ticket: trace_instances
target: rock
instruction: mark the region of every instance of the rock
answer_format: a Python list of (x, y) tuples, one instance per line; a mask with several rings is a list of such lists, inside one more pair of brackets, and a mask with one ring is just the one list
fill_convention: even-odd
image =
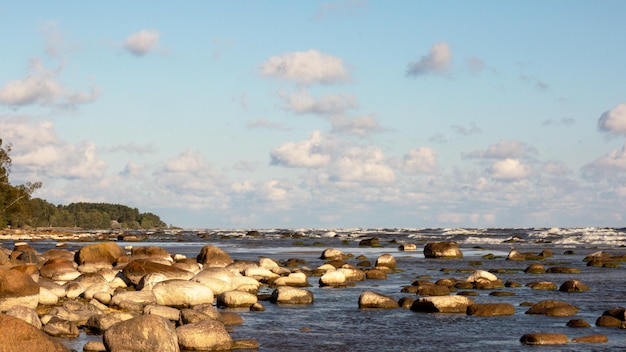
[(386, 272), (382, 270), (378, 269), (371, 269), (366, 272), (366, 279), (371, 280), (385, 280), (388, 278)]
[(112, 296), (110, 304), (112, 306), (131, 311), (142, 312), (145, 306), (151, 304), (156, 304), (156, 298), (152, 291), (118, 291)]
[(505, 316), (514, 315), (515, 309), (513, 305), (508, 303), (485, 303), (483, 304), (473, 304), (468, 306), (466, 312), (467, 315), (480, 316)]
[(138, 315), (134, 314), (125, 312), (112, 312), (107, 314), (97, 315), (92, 315), (87, 322), (86, 325), (89, 330), (95, 333), (101, 333), (107, 330), (112, 326), (120, 322), (131, 319), (136, 317)]
[(258, 350), (260, 346), (258, 342), (258, 341), (251, 339), (236, 339), (238, 340), (233, 340), (232, 346), (232, 350)]
[(136, 289), (142, 291), (151, 290), (157, 283), (168, 280), (168, 277), (164, 274), (157, 272), (152, 272), (154, 273), (149, 273), (145, 275), (140, 279), (138, 284), (136, 285)]
[(279, 277), (271, 283), (275, 286), (282, 286), (301, 287), (305, 287), (309, 286), (307, 276), (303, 273), (292, 273), (287, 276)]
[(279, 264), (275, 261), (270, 258), (264, 257), (259, 259), (259, 266), (266, 269), (271, 270), (278, 268), (279, 268)]
[(525, 273), (530, 274), (542, 274), (546, 272), (544, 265), (540, 264), (530, 264), (524, 271)]
[(277, 288), (272, 292), (270, 300), (272, 303), (281, 304), (313, 304), (314, 300), (313, 293), (309, 291), (304, 289), (286, 286), (282, 286)]
[(211, 245), (207, 245), (202, 248), (197, 258), (198, 263), (202, 264), (206, 267), (225, 267), (230, 264), (233, 263), (233, 259), (226, 252), (219, 248), (215, 246)]
[(444, 242), (435, 242), (427, 243), (424, 248), (424, 256), (427, 258), (463, 258), (463, 254), (459, 248), (458, 243), (450, 241)]
[(520, 342), (525, 345), (557, 345), (564, 344), (568, 343), (568, 339), (566, 335), (558, 333), (528, 333), (530, 334), (525, 334), (521, 337)]
[(595, 335), (591, 335), (580, 337), (574, 338), (573, 337), (572, 342), (579, 343), (604, 343), (608, 342), (608, 340), (607, 336), (598, 334), (593, 334)]
[(39, 298), (39, 305), (45, 305), (52, 306), (57, 304), (59, 300), (59, 298), (55, 293), (48, 289), (44, 287), (40, 287)]
[(393, 298), (389, 296), (377, 293), (370, 291), (364, 291), (359, 295), (358, 306), (360, 308), (379, 308), (388, 309), (399, 308), (398, 302)]
[(390, 268), (392, 269), (396, 267), (396, 259), (390, 254), (382, 254), (377, 258), (375, 266), (378, 267), (385, 267)]
[(80, 265), (100, 263), (112, 264), (116, 262), (119, 257), (126, 257), (126, 253), (117, 243), (108, 241), (109, 242), (102, 242), (90, 245), (84, 246), (76, 253), (75, 261)]
[(255, 278), (256, 280), (271, 279), (275, 279), (279, 277), (279, 276), (268, 269), (259, 267), (248, 267), (250, 268), (246, 268), (244, 272), (244, 276), (249, 277)]
[(75, 279), (82, 274), (77, 270), (76, 270), (74, 262), (66, 259), (60, 258), (52, 258), (47, 260), (40, 269), (40, 276), (51, 279), (55, 281), (70, 281)]
[(320, 287), (326, 287), (330, 286), (333, 287), (337, 287), (345, 285), (347, 280), (345, 276), (342, 272), (336, 271), (330, 271), (320, 277), (319, 282)]
[(619, 319), (611, 316), (605, 315), (601, 315), (603, 316), (598, 317), (595, 323), (596, 326), (601, 327), (617, 327), (617, 328), (621, 327), (623, 322)]
[(449, 287), (445, 286), (435, 285), (431, 284), (429, 285), (422, 285), (418, 286), (416, 292), (414, 292), (418, 295), (425, 296), (446, 296), (450, 294), (450, 290)]
[(170, 307), (159, 305), (148, 305), (144, 307), (143, 313), (144, 315), (151, 314), (158, 315), (163, 317), (171, 321), (179, 321), (180, 317), (180, 312), (178, 309)]
[(10, 268), (11, 270), (15, 270), (19, 272), (23, 273), (31, 277), (34, 281), (38, 283), (41, 278), (39, 272), (37, 265), (31, 264), (25, 264), (21, 265), (17, 265)]
[(320, 259), (331, 260), (342, 260), (345, 256), (343, 252), (337, 249), (333, 248), (326, 248), (322, 253)]
[(205, 303), (212, 303), (214, 300), (214, 295), (212, 290), (198, 282), (174, 279), (157, 283), (151, 291), (156, 299), (156, 303), (162, 305), (178, 307), (189, 307)]
[(12, 316), (20, 319), (30, 324), (38, 329), (42, 329), (42, 324), (40, 319), (37, 313), (34, 309), (22, 306), (15, 306), (6, 311), (6, 315)]
[(173, 264), (173, 259), (171, 255), (168, 251), (163, 248), (156, 246), (141, 246), (137, 247), (133, 247), (131, 251), (131, 259), (149, 259), (152, 261)]
[(565, 302), (552, 300), (545, 300), (531, 306), (526, 312), (526, 314), (535, 314), (551, 316), (557, 316), (562, 317), (571, 316), (577, 314), (578, 308), (569, 304)]
[(180, 347), (184, 350), (208, 351), (225, 350), (230, 350), (232, 346), (232, 339), (226, 330), (224, 324), (214, 320), (208, 320), (200, 322), (184, 325), (176, 328), (176, 333)]
[(498, 280), (497, 276), (489, 272), (482, 270), (477, 270), (467, 278), (466, 282), (478, 282), (480, 278), (481, 279), (485, 279), (490, 281), (494, 281)]
[(417, 248), (416, 244), (411, 243), (407, 243), (405, 244), (401, 244), (398, 248), (399, 251), (416, 251), (417, 249)]
[(18, 271), (9, 269), (9, 270), (0, 268), (0, 312), (4, 312), (11, 308), (11, 307), (19, 305), (34, 309), (37, 307), (39, 301), (40, 289), (39, 287), (31, 277)]
[(398, 303), (401, 308), (406, 309), (410, 309), (410, 308), (414, 302), (414, 299), (410, 297), (402, 297), (402, 298), (398, 300)]
[(570, 274), (579, 274), (581, 273), (581, 269), (577, 268), (561, 267), (551, 267), (546, 270), (546, 272), (551, 273)]
[(131, 282), (136, 285), (140, 282), (141, 278), (146, 275), (152, 273), (158, 273), (164, 275), (169, 279), (180, 279), (187, 280), (191, 279), (194, 275), (193, 273), (167, 265), (150, 261), (145, 259), (136, 259), (127, 264), (122, 271), (123, 275)]
[(533, 282), (529, 283), (526, 285), (534, 290), (556, 290), (557, 288), (556, 284), (546, 281), (540, 281), (538, 282)]
[(242, 325), (243, 323), (243, 318), (238, 314), (234, 312), (225, 311), (221, 311), (220, 313), (220, 317), (219, 321), (223, 322), (226, 326)]
[(588, 322), (583, 319), (571, 319), (566, 325), (567, 327), (576, 328), (588, 328), (592, 326), (588, 323)]
[(568, 280), (559, 287), (559, 291), (564, 292), (583, 292), (591, 290), (588, 286), (577, 280)]
[(431, 312), (446, 313), (466, 313), (468, 306), (475, 303), (472, 299), (462, 296), (444, 296), (422, 297), (415, 301), (411, 307), (412, 311), (433, 313)]
[(0, 338), (2, 350), (4, 352), (46, 351), (47, 352), (68, 352), (71, 351), (61, 343), (53, 339), (40, 330), (28, 323), (18, 318), (8, 315), (0, 314)]
[(373, 238), (366, 238), (359, 241), (359, 246), (365, 247), (363, 246), (375, 247), (380, 246), (380, 243), (379, 238), (375, 237), (371, 237)]
[(258, 302), (257, 296), (246, 292), (238, 291), (227, 291), (217, 296), (217, 307), (236, 308), (248, 308)]
[(83, 347), (83, 352), (106, 352), (106, 347), (105, 347), (103, 342), (101, 341), (88, 341)]
[(59, 318), (53, 317), (44, 327), (43, 331), (49, 335), (55, 337), (74, 338), (78, 337), (80, 333), (77, 325), (75, 322), (64, 320)]
[(345, 277), (348, 282), (354, 282), (361, 281), (365, 280), (366, 275), (364, 271), (353, 266), (347, 264), (337, 269), (337, 271), (343, 273)]
[(198, 282), (211, 289), (214, 293), (214, 295), (218, 295), (224, 292), (235, 289), (234, 283), (233, 282), (235, 278), (235, 274), (228, 270), (224, 268), (212, 267), (213, 268), (208, 268), (201, 271), (192, 277), (190, 281)]
[(117, 323), (104, 332), (103, 341), (107, 351), (123, 351), (146, 352), (160, 351), (161, 352), (179, 352), (180, 350), (176, 331), (167, 319), (156, 315), (143, 315), (135, 318)]

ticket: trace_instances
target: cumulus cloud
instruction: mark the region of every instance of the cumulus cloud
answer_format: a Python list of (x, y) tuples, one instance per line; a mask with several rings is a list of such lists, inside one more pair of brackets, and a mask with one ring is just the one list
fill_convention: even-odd
[(342, 59), (313, 50), (288, 53), (281, 56), (274, 56), (269, 58), (266, 62), (261, 65), (261, 75), (295, 82), (299, 84), (308, 85), (320, 83), (327, 84), (346, 82), (350, 80), (350, 75), (347, 70)]
[(292, 167), (319, 168), (326, 165), (330, 162), (331, 158), (330, 154), (326, 150), (325, 141), (320, 131), (314, 131), (309, 135), (308, 139), (297, 143), (291, 142), (287, 142), (271, 151), (271, 164)]
[(283, 109), (299, 114), (317, 114), (322, 115), (337, 114), (341, 114), (350, 109), (356, 109), (358, 106), (357, 99), (353, 95), (347, 94), (334, 94), (322, 96), (321, 98), (317, 99), (310, 94), (307, 90), (303, 89), (290, 94), (284, 93), (279, 93), (279, 97), (284, 101)]
[(556, 176), (564, 176), (571, 173), (571, 170), (564, 164), (560, 162), (555, 161), (551, 161), (549, 162), (545, 162), (542, 166), (542, 171), (548, 174)]
[(598, 121), (598, 129), (603, 132), (606, 132), (613, 135), (626, 135), (626, 103), (621, 103), (611, 109), (607, 111), (602, 114)]
[(160, 35), (157, 31), (153, 30), (145, 30), (145, 29), (138, 32), (132, 34), (128, 36), (124, 44), (124, 48), (134, 55), (139, 56), (143, 56), (149, 53), (155, 49), (158, 44)]
[(374, 132), (380, 131), (382, 130), (375, 116), (369, 115), (358, 116), (353, 118), (338, 115), (329, 117), (329, 121), (332, 123), (332, 132), (360, 136), (366, 136)]
[(73, 107), (78, 104), (88, 103), (93, 101), (99, 96), (100, 92), (97, 87), (92, 87), (89, 91), (83, 92), (75, 92), (68, 89), (61, 85), (58, 81), (58, 77), (63, 68), (52, 70), (46, 68), (40, 60), (36, 59), (31, 62), (28, 75), (24, 78), (7, 82), (0, 89), (0, 104), (13, 107), (17, 107), (29, 105), (38, 105), (47, 107), (68, 108)]
[(584, 177), (592, 179), (599, 178), (613, 178), (625, 172), (626, 172), (626, 143), (621, 150), (614, 150), (584, 166), (581, 170)]
[(418, 147), (410, 150), (404, 157), (401, 167), (405, 172), (415, 174), (432, 174), (437, 173), (438, 169), (436, 152), (432, 149), (427, 147)]
[(447, 72), (451, 64), (452, 55), (449, 45), (445, 42), (440, 42), (434, 44), (430, 49), (428, 54), (421, 57), (419, 61), (409, 63), (407, 71), (407, 76), (418, 76), (426, 74), (443, 74)]
[(530, 167), (524, 164), (517, 159), (507, 158), (507, 159), (495, 161), (492, 165), (489, 171), (491, 175), (494, 179), (503, 180), (518, 180), (526, 178), (530, 173)]
[(499, 159), (524, 157), (538, 152), (536, 149), (520, 141), (501, 141), (492, 145), (491, 145), (485, 150), (479, 150), (463, 154), (464, 158)]
[(372, 146), (365, 147), (353, 147), (346, 151), (333, 165), (332, 169), (330, 170), (331, 180), (349, 185), (365, 183), (368, 184), (389, 184), (395, 182), (396, 179), (394, 171), (387, 165), (384, 154), (380, 148)]

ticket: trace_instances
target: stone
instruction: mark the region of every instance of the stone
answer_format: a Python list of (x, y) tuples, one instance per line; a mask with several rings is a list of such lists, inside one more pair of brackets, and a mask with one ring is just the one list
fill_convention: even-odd
[(532, 282), (525, 285), (535, 290), (556, 290), (557, 288), (556, 284), (546, 281), (539, 281), (537, 282)]
[(101, 333), (107, 330), (112, 326), (120, 322), (131, 319), (138, 315), (126, 312), (110, 312), (110, 313), (98, 315), (92, 315), (86, 323), (86, 327), (91, 331), (95, 333)]
[(206, 267), (225, 267), (230, 264), (233, 263), (233, 259), (223, 250), (216, 246), (210, 245), (205, 245), (200, 251), (197, 257), (198, 263), (202, 264)]
[(14, 306), (20, 305), (34, 309), (37, 307), (39, 301), (40, 289), (37, 283), (28, 275), (15, 270), (9, 269), (9, 270), (0, 268), (0, 312), (4, 312)]
[(243, 319), (240, 315), (235, 312), (224, 311), (220, 311), (220, 317), (219, 321), (224, 322), (222, 323), (226, 326), (243, 325)]
[(366, 275), (364, 271), (353, 266), (349, 265), (346, 264), (340, 268), (336, 269), (336, 271), (343, 273), (346, 279), (346, 281), (351, 282), (356, 282), (365, 280)]
[(246, 292), (240, 291), (227, 291), (217, 296), (217, 307), (236, 308), (249, 308), (258, 302), (257, 296)]
[(40, 269), (40, 276), (51, 279), (55, 281), (67, 281), (74, 280), (82, 274), (75, 268), (75, 262), (62, 258), (51, 258), (44, 263)]
[(34, 309), (22, 306), (15, 306), (6, 311), (6, 315), (12, 316), (20, 319), (30, 324), (38, 329), (42, 329), (42, 324), (40, 319), (37, 313)]
[(583, 319), (573, 319), (569, 321), (568, 321), (566, 325), (567, 327), (576, 328), (587, 328), (591, 327), (590, 323)]
[(155, 298), (157, 304), (176, 307), (189, 307), (205, 303), (213, 303), (214, 299), (214, 295), (212, 290), (198, 282), (174, 279), (160, 282), (153, 287), (152, 292)]
[(437, 285), (431, 284), (427, 284), (425, 285), (421, 285), (417, 286), (417, 291), (416, 289), (415, 294), (422, 296), (446, 296), (450, 294), (450, 288), (446, 286)]
[(520, 342), (525, 345), (559, 345), (568, 343), (568, 339), (566, 335), (558, 333), (528, 333), (530, 334), (525, 334), (520, 338)]
[(64, 320), (56, 317), (54, 317), (48, 321), (44, 327), (43, 331), (49, 335), (55, 337), (71, 338), (75, 338), (79, 336), (80, 332), (76, 323), (76, 322)]
[(170, 253), (166, 249), (156, 246), (140, 246), (131, 248), (131, 259), (150, 259), (153, 261), (161, 262), (162, 261), (171, 264), (174, 262), (172, 257)]
[(388, 309), (399, 308), (398, 302), (393, 298), (389, 296), (381, 294), (371, 291), (364, 291), (359, 295), (358, 306), (360, 308), (377, 308)]
[(180, 312), (178, 309), (166, 306), (158, 305), (148, 305), (144, 307), (143, 313), (144, 315), (151, 314), (158, 315), (163, 317), (171, 321), (179, 321), (180, 317)]
[(407, 243), (405, 244), (401, 244), (398, 248), (399, 251), (416, 251), (417, 249), (417, 248), (416, 244), (412, 243)]
[(331, 271), (326, 273), (320, 277), (319, 282), (320, 287), (337, 287), (345, 285), (347, 281), (345, 276), (342, 272), (336, 271)]
[(480, 316), (486, 317), (487, 316), (505, 316), (514, 315), (515, 309), (513, 305), (508, 303), (484, 303), (482, 304), (473, 304), (468, 306), (466, 312), (467, 315)]
[(396, 267), (396, 259), (392, 256), (394, 255), (384, 253), (377, 258), (375, 265), (377, 267), (385, 267), (392, 268), (392, 269)]
[(106, 347), (105, 347), (103, 342), (101, 341), (87, 341), (83, 347), (83, 352), (106, 352)]
[(411, 311), (434, 313), (432, 312), (443, 313), (466, 313), (468, 306), (476, 303), (471, 299), (464, 296), (444, 296), (422, 297), (415, 301), (414, 302), (411, 307)]
[(581, 273), (581, 269), (577, 268), (565, 267), (551, 267), (546, 270), (546, 272), (550, 273), (569, 274), (579, 274)]
[(331, 260), (341, 260), (345, 257), (344, 253), (340, 250), (333, 248), (326, 248), (322, 253), (320, 257), (320, 259)]
[(426, 258), (463, 258), (463, 255), (459, 247), (457, 242), (446, 241), (444, 242), (431, 242), (426, 244), (423, 251)]
[(118, 291), (112, 296), (110, 304), (112, 306), (117, 307), (131, 311), (135, 311), (142, 312), (145, 306), (151, 304), (157, 304), (156, 298), (152, 291)]
[(382, 270), (376, 269), (370, 269), (365, 273), (366, 275), (366, 279), (371, 280), (386, 280), (388, 277), (386, 272)]
[(482, 270), (475, 270), (466, 280), (466, 282), (478, 282), (480, 278), (481, 279), (485, 279), (489, 281), (494, 281), (498, 280), (497, 276), (489, 272)]
[(176, 328), (176, 333), (181, 350), (203, 351), (230, 350), (232, 346), (233, 342), (231, 337), (226, 330), (225, 326), (220, 322), (213, 320), (206, 320), (201, 322), (188, 324)]
[(616, 327), (618, 328), (622, 326), (622, 321), (619, 319), (611, 316), (605, 315), (601, 315), (603, 316), (598, 317), (595, 323), (596, 326), (601, 327)]
[(164, 275), (169, 279), (179, 279), (188, 280), (192, 278), (194, 274), (185, 270), (173, 267), (172, 266), (154, 262), (144, 259), (136, 259), (127, 264), (122, 271), (123, 275), (131, 282), (136, 285), (138, 285), (141, 279), (146, 275), (152, 273), (158, 273)]
[(276, 279), (271, 283), (275, 286), (284, 286), (301, 287), (305, 287), (309, 286), (308, 279), (305, 274), (300, 272), (301, 273), (292, 273), (287, 276), (283, 276)]
[(52, 306), (57, 304), (59, 300), (59, 298), (55, 293), (48, 289), (44, 287), (40, 287), (39, 298), (39, 305), (45, 305)]
[(530, 264), (524, 271), (525, 273), (530, 274), (542, 274), (546, 272), (544, 265), (540, 264)]
[(0, 314), (0, 338), (2, 350), (4, 352), (46, 351), (47, 352), (70, 352), (70, 350), (61, 343), (48, 336), (42, 331), (21, 319), (8, 315)]
[(607, 336), (598, 334), (592, 334), (594, 335), (590, 335), (574, 338), (573, 337), (572, 342), (577, 343), (605, 343), (609, 342)]
[(249, 267), (244, 270), (244, 276), (254, 278), (258, 280), (269, 279), (275, 279), (279, 277), (279, 275), (274, 273), (270, 270), (265, 268), (259, 267)]
[(75, 261), (80, 265), (99, 263), (112, 264), (116, 263), (119, 257), (126, 257), (126, 251), (114, 242), (108, 241), (85, 246), (82, 247), (76, 254)]
[(176, 331), (172, 325), (167, 319), (157, 315), (143, 315), (138, 317), (117, 323), (104, 332), (103, 341), (107, 351), (123, 351), (146, 352), (160, 351), (161, 352), (179, 352), (180, 350)]
[(545, 300), (531, 306), (525, 313), (528, 314), (536, 314), (550, 316), (557, 316), (561, 317), (572, 316), (576, 314), (578, 310), (578, 308), (569, 304), (565, 302), (552, 300)]
[(588, 291), (590, 290), (589, 286), (588, 286), (581, 282), (577, 280), (569, 280), (565, 282), (559, 287), (559, 291), (564, 292), (583, 292)]
[(359, 246), (363, 246), (361, 247), (367, 246), (372, 247), (376, 247), (380, 246), (380, 242), (379, 238), (375, 237), (371, 237), (373, 238), (366, 238), (359, 241)]
[(278, 268), (279, 268), (279, 264), (271, 258), (264, 257), (259, 259), (259, 266), (266, 269), (271, 270)]
[(314, 296), (312, 292), (304, 289), (286, 286), (278, 287), (271, 293), (270, 302), (278, 304), (302, 304), (304, 305), (313, 304), (314, 300)]

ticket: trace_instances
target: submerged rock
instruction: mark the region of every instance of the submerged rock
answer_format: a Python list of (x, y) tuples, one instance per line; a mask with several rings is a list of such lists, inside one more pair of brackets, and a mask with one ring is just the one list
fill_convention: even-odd
[(521, 343), (527, 345), (557, 345), (564, 344), (568, 343), (568, 339), (566, 335), (558, 333), (530, 333), (522, 336), (520, 340)]

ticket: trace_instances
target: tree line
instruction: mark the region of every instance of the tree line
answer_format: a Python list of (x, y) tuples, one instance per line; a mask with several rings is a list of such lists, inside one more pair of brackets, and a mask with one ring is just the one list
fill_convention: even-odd
[(138, 209), (119, 204), (99, 203), (89, 203), (83, 202), (66, 205), (55, 205), (43, 199), (31, 197), (33, 192), (42, 186), (42, 182), (28, 182), (23, 185), (12, 186), (9, 181), (11, 162), (10, 154), (11, 150), (11, 145), (2, 146), (2, 140), (0, 137), (0, 228), (47, 227), (71, 227), (89, 229), (107, 229), (111, 228), (142, 229), (166, 228), (167, 226), (158, 216), (152, 213), (140, 213)]

